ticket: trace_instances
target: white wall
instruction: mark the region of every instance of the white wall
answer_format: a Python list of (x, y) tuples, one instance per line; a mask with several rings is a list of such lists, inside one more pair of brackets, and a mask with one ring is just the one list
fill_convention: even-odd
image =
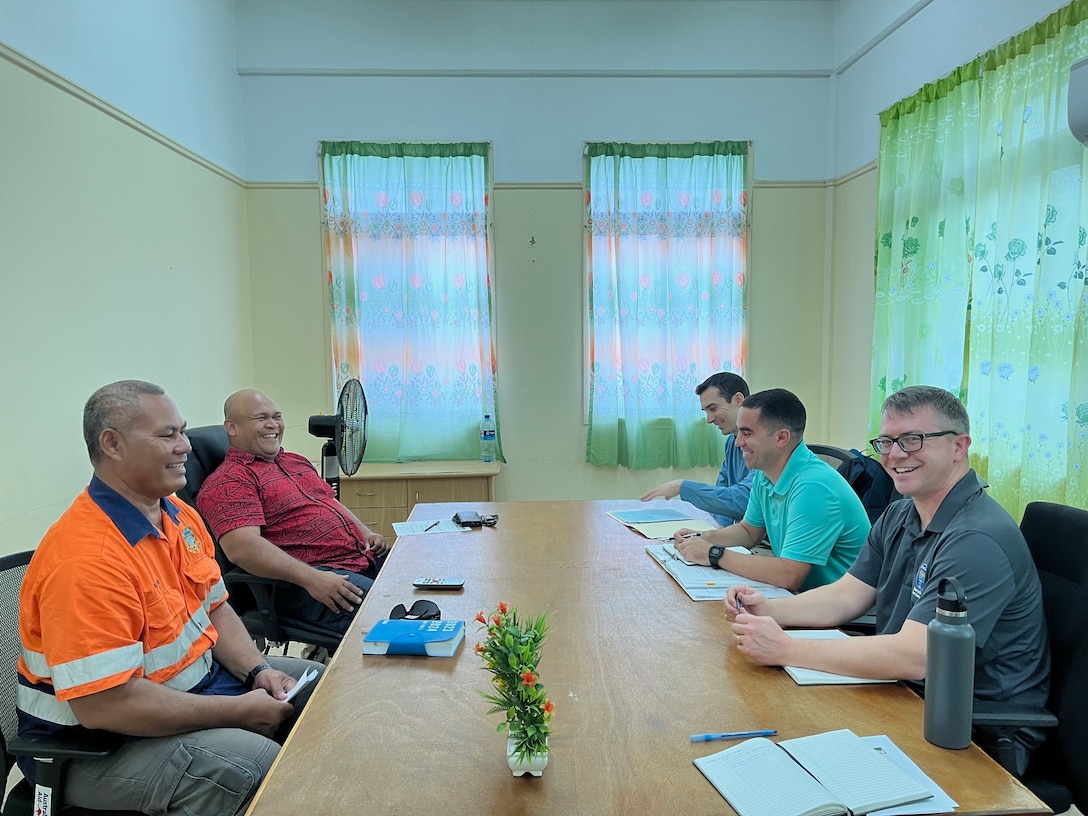
[(508, 0), (49, 0), (0, 1), (0, 40), (231, 173), (256, 181), (314, 181), (320, 139), (431, 140), (489, 140), (495, 142), (496, 180), (503, 182), (577, 181), (581, 179), (580, 150), (583, 140), (754, 139), (756, 146), (755, 176), (762, 181), (838, 179), (877, 158), (879, 111), (1065, 5), (1063, 0), (800, 0), (525, 2)]
[[(837, 30), (848, 54), (836, 50), (836, 56), (848, 60), (865, 38), (876, 32), (881, 42), (838, 75), (835, 81), (834, 152), (832, 177), (840, 177), (876, 159), (879, 146), (879, 113), (899, 100), (916, 92), (923, 85), (934, 81), (1069, 3), (1065, 0), (925, 0), (910, 5), (904, 0), (839, 0)], [(896, 21), (899, 26), (888, 29)]]
[(317, 179), (317, 143), (323, 139), (431, 141), (486, 140), (494, 142), (496, 182), (580, 182), (584, 140), (650, 141), (755, 140), (756, 174), (759, 179), (818, 180), (828, 178), (828, 85), (833, 47), (833, 3), (822, 0), (774, 2), (488, 2), (484, 0), (414, 0), (407, 2), (351, 2), (347, 0), (238, 0), (239, 68), (242, 78), (247, 167), (251, 180), (296, 181)]
[(234, 0), (1, 0), (0, 5), (0, 41), (236, 176), (245, 177), (235, 44), (236, 36)]

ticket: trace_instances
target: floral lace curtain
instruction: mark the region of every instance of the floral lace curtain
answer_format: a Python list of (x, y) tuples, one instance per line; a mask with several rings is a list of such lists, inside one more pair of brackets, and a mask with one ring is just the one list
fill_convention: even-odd
[(322, 142), (320, 155), (323, 202), (322, 230), (326, 254), (335, 396), (348, 378), (358, 377), (365, 389), (369, 410), (367, 461), (466, 460), (479, 458), (479, 425), (486, 412), (499, 424), (495, 404), (495, 369), (490, 290), (490, 145), (481, 143), (428, 145)]
[(878, 426), (880, 404), (886, 395), (908, 384), (931, 383), (954, 390), (964, 400), (972, 421), (972, 463), (990, 484), (992, 493), (1016, 518), (1033, 499), (1088, 507), (1088, 485), (1083, 468), (1088, 447), (1088, 284), (1085, 274), (1088, 237), (1088, 197), (1083, 184), (1086, 150), (1070, 135), (1065, 114), (1069, 65), (1088, 54), (1088, 3), (1079, 0), (882, 114), (878, 207), (877, 289), (871, 429)]
[(596, 466), (625, 466), (634, 469), (719, 465), (723, 441), (719, 431), (706, 423), (693, 389), (710, 374), (720, 371), (744, 372), (748, 237), (749, 142), (718, 142), (680, 145), (589, 143), (586, 147), (586, 244), (589, 425), (586, 460)]

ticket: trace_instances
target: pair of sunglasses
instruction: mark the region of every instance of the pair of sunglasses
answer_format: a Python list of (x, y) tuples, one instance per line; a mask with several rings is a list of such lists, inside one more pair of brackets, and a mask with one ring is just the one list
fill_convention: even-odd
[(406, 609), (404, 604), (399, 604), (393, 608), (389, 614), (389, 619), (426, 620), (441, 620), (441, 613), (438, 606), (431, 600), (421, 599), (414, 602), (410, 608)]

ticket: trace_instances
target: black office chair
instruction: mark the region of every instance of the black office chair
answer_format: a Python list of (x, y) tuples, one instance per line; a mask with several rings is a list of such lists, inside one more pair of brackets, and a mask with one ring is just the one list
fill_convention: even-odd
[[(286, 582), (252, 575), (229, 560), (216, 540), (216, 555), (229, 596), (229, 602), (244, 623), (249, 634), (267, 651), (273, 643), (282, 644), (285, 652), (292, 641), (324, 647), (331, 655), (340, 644), (341, 636), (337, 632), (304, 620), (283, 615), (276, 609), (275, 596), (278, 589), (294, 586)], [(193, 449), (186, 462), (186, 486), (176, 494), (184, 501), (195, 508), (198, 493), (205, 480), (225, 459), (229, 446), (229, 440), (223, 425), (193, 427), (186, 431)]]
[[(19, 596), (21, 584), (33, 551), (26, 552), (0, 557), (0, 745), (5, 781), (12, 769), (17, 755), (33, 756), (36, 760), (38, 785), (48, 788), (55, 810), (65, 816), (101, 816), (108, 811), (71, 807), (60, 808), (58, 803), (62, 801), (64, 776), (67, 760), (75, 758), (104, 758), (116, 747), (97, 740), (75, 740), (71, 738), (19, 739), (16, 706), (18, 683), (17, 662), (21, 649), (19, 630)], [(3, 803), (2, 816), (30, 816), (34, 811), (34, 791), (23, 777), (13, 787)], [(133, 812), (118, 813), (111, 811), (116, 816), (141, 816)]]
[[(1085, 703), (1085, 687), (1088, 682), (1088, 511), (1049, 502), (1032, 502), (1025, 510), (1021, 526), (1039, 573), (1051, 650), (1051, 685), (1047, 709), (1057, 716), (1057, 725), (1049, 731), (1045, 742), (1032, 758), (1022, 781), (1057, 814), (1075, 804), (1082, 813), (1088, 812), (1088, 707)], [(975, 704), (975, 726), (1004, 727), (1006, 747), (1015, 728), (1021, 725), (1053, 723), (1053, 718), (1045, 712), (1009, 708), (1000, 704)], [(1011, 754), (996, 757), (1007, 769), (1011, 769)]]
[(824, 461), (836, 469), (844, 478), (849, 479), (850, 470), (856, 458), (852, 452), (838, 447), (827, 445), (806, 443), (807, 447)]

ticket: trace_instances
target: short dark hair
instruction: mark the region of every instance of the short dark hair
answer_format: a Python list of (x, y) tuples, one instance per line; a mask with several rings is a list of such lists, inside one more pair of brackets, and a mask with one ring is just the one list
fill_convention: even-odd
[(962, 402), (951, 392), (939, 387), (923, 385), (907, 387), (887, 397), (882, 406), (882, 413), (915, 414), (919, 408), (932, 407), (935, 413), (949, 424), (949, 429), (965, 435), (970, 433), (970, 423), (969, 416)]
[(745, 398), (742, 408), (760, 410), (760, 424), (771, 430), (788, 429), (794, 437), (802, 437), (806, 426), (807, 416), (804, 405), (796, 395), (785, 389), (778, 388), (761, 391)]
[(99, 441), (101, 433), (108, 428), (124, 432), (130, 428), (144, 409), (140, 397), (145, 395), (160, 396), (165, 395), (164, 389), (156, 384), (139, 380), (123, 380), (101, 387), (92, 394), (85, 405), (83, 415), (83, 433), (91, 463), (96, 466), (103, 456)]
[(727, 372), (720, 372), (712, 375), (696, 387), (695, 392), (697, 396), (701, 394), (709, 388), (716, 388), (723, 398), (731, 401), (738, 391), (747, 399), (750, 393), (749, 386), (743, 378), (735, 374)]

